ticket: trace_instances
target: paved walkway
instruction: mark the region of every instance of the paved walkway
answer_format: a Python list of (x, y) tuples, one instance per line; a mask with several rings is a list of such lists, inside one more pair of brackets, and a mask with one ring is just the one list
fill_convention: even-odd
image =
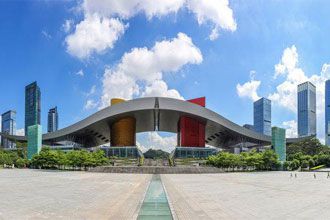
[(10, 220), (15, 219), (88, 219), (88, 220), (95, 219), (99, 220), (106, 219), (136, 219), (139, 211), (139, 206), (143, 198), (151, 176), (142, 174), (138, 175), (130, 174), (111, 174), (80, 172), (64, 172), (33, 170), (12, 170), (0, 169), (0, 219)]
[(330, 219), (330, 179), (326, 178), (327, 173), (316, 173), (316, 179), (314, 179), (313, 173), (298, 173), (296, 178), (290, 178), (290, 172), (266, 172), (264, 173), (230, 173), (224, 174), (178, 175), (162, 175), (162, 179), (165, 185), (174, 209), (176, 215), (178, 219), (280, 219)]
[(330, 219), (330, 179), (326, 179), (327, 173), (316, 173), (316, 180), (313, 173), (297, 173), (297, 178), (291, 177), (289, 172), (232, 173), (212, 174), (166, 174), (160, 175), (162, 184), (157, 177), (150, 183), (152, 175), (136, 174), (120, 174), (77, 172), (65, 172), (30, 170), (10, 170), (0, 169), (0, 220), (5, 219), (86, 219), (90, 220), (115, 219), (137, 219), (140, 213), (140, 219), (155, 219), (154, 215), (158, 215), (156, 219), (166, 212), (163, 218), (170, 218), (169, 209), (170, 205), (174, 219), (276, 219)]

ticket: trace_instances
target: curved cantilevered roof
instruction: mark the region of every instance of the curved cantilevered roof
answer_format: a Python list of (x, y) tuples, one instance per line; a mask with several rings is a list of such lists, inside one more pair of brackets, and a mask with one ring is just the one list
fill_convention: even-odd
[[(117, 104), (103, 109), (84, 119), (72, 125), (57, 131), (50, 133), (43, 134), (42, 139), (44, 144), (54, 144), (61, 141), (71, 141), (82, 144), (87, 147), (97, 146), (110, 142), (110, 126), (114, 121), (127, 116), (132, 116), (136, 118), (136, 132), (140, 132), (157, 131), (172, 132), (176, 133), (178, 128), (178, 121), (181, 116), (187, 116), (196, 119), (206, 124), (205, 134), (206, 140), (206, 144), (216, 147), (227, 147), (244, 142), (249, 142), (258, 145), (271, 145), (271, 136), (264, 135), (245, 128), (236, 124), (213, 111), (204, 107), (185, 101), (169, 98), (152, 97), (150, 98), (144, 98), (136, 99)], [(0, 133), (5, 138), (22, 142), (27, 141), (27, 136), (14, 136)], [(300, 141), (303, 138), (290, 138), (286, 140), (288, 144)]]

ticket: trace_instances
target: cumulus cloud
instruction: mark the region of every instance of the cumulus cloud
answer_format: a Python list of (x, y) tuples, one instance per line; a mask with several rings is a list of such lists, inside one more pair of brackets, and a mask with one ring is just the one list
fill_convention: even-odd
[(258, 96), (257, 90), (259, 89), (261, 82), (261, 81), (256, 80), (255, 81), (253, 77), (251, 77), (250, 81), (247, 82), (241, 85), (242, 84), (237, 84), (236, 86), (236, 90), (239, 97), (246, 97), (252, 100), (252, 101), (256, 101), (256, 100), (260, 99), (259, 94)]
[(195, 14), (199, 24), (209, 24), (213, 27), (209, 37), (212, 40), (218, 39), (220, 29), (232, 31), (235, 31), (237, 27), (232, 10), (229, 6), (228, 0), (163, 0), (159, 1), (151, 0), (122, 0), (118, 1), (108, 0), (84, 0), (80, 6), (84, 14), (84, 19), (77, 24), (74, 31), (70, 34), (73, 24), (73, 20), (66, 20), (62, 27), (65, 33), (70, 33), (65, 40), (68, 53), (80, 59), (85, 59), (90, 57), (94, 53), (99, 54), (104, 52), (108, 49), (112, 49), (117, 40), (123, 35), (129, 24), (122, 23), (140, 13), (144, 14), (149, 20), (155, 17), (162, 17), (166, 15), (176, 13), (182, 8), (186, 8), (191, 12)]
[(80, 59), (84, 59), (90, 57), (92, 53), (102, 53), (109, 49), (113, 48), (114, 44), (124, 32), (127, 26), (120, 21), (119, 19), (113, 18), (100, 17), (98, 14), (87, 14), (84, 20), (77, 24), (73, 33), (67, 36), (65, 40), (67, 47), (67, 52), (72, 55)]
[(211, 41), (218, 38), (219, 34), (219, 30), (222, 29), (231, 31), (235, 31), (237, 29), (237, 25), (234, 19), (233, 12), (229, 5), (228, 0), (188, 0), (187, 3), (188, 7), (196, 16), (199, 24), (204, 24), (210, 22), (212, 23), (214, 27), (209, 37)]
[(148, 0), (122, 0), (118, 1), (108, 0), (85, 0), (82, 5), (85, 12), (88, 13), (98, 13), (104, 16), (112, 17), (113, 16), (117, 16), (123, 19), (128, 19), (134, 16), (139, 13), (143, 13), (150, 19), (155, 16), (159, 17), (166, 15), (170, 13), (176, 13), (184, 4), (185, 0), (164, 0), (160, 1)]
[(172, 152), (175, 148), (176, 145), (177, 147), (177, 137), (175, 134), (168, 136), (161, 135), (160, 133), (156, 132), (149, 132), (141, 135), (146, 135), (146, 140), (143, 144), (139, 143), (138, 144), (142, 151), (146, 151), (149, 149), (160, 149), (167, 152)]
[(151, 49), (145, 48), (134, 48), (129, 52), (124, 54), (119, 63), (113, 68), (106, 68), (102, 81), (103, 87), (102, 103), (101, 107), (105, 107), (109, 105), (109, 100), (114, 97), (117, 97), (127, 99), (131, 99), (136, 96), (162, 96), (182, 99), (183, 97), (175, 89), (169, 89), (167, 83), (162, 79), (163, 73), (170, 72), (176, 72), (181, 69), (184, 65), (191, 64), (200, 64), (203, 60), (201, 52), (193, 43), (190, 37), (183, 33), (178, 33), (177, 37), (170, 40), (164, 40), (156, 43)]
[(286, 137), (289, 138), (296, 138), (297, 136), (297, 124), (296, 120), (292, 120), (288, 121), (284, 121), (282, 124), (283, 128), (287, 129), (286, 130)]

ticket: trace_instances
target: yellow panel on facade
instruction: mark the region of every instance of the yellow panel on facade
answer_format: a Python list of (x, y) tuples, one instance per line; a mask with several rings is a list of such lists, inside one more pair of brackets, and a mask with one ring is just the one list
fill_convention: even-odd
[(112, 99), (111, 100), (111, 105), (119, 104), (120, 103), (125, 102), (125, 100), (123, 99), (118, 98), (114, 98)]
[(120, 119), (112, 124), (111, 127), (111, 146), (136, 146), (136, 119), (133, 117), (127, 117)]

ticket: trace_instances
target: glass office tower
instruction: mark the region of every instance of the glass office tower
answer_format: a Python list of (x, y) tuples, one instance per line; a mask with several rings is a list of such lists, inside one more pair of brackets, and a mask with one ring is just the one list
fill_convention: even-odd
[(275, 152), (278, 156), (280, 161), (286, 161), (286, 130), (282, 128), (274, 127), (272, 129), (272, 146)]
[(329, 146), (330, 146), (330, 80), (327, 80), (325, 83), (325, 144)]
[(33, 82), (25, 87), (25, 134), (28, 134), (28, 127), (32, 125), (35, 125), (40, 124), (40, 115), (41, 111), (40, 100), (41, 95), (40, 90), (37, 84), (37, 82)]
[(271, 100), (270, 100), (266, 98), (262, 98), (254, 102), (254, 123), (253, 128), (256, 132), (271, 136)]
[(58, 130), (58, 116), (57, 107), (50, 109), (48, 113), (48, 130), (46, 131), (50, 132), (53, 132)]
[[(2, 128), (2, 132), (11, 135), (15, 135), (16, 133), (16, 111), (13, 111), (11, 110), (2, 114), (2, 122), (1, 124)], [(14, 148), (16, 147), (15, 143), (14, 143), (10, 141), (5, 138), (3, 138), (2, 141), (2, 146), (7, 149)]]
[(297, 105), (298, 109), (298, 136), (301, 137), (316, 135), (316, 87), (310, 82), (306, 82), (299, 85), (298, 86), (298, 101)]

